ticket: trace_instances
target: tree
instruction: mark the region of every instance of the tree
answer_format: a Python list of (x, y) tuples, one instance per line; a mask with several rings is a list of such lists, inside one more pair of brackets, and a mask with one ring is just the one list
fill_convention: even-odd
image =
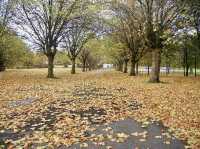
[(18, 30), (20, 34), (24, 34), (22, 36), (29, 40), (32, 46), (35, 48), (40, 50), (47, 56), (48, 60), (48, 73), (47, 77), (49, 78), (53, 78), (54, 76), (53, 67), (54, 69), (54, 58), (57, 52), (57, 49), (61, 40), (65, 26), (68, 22), (72, 14), (75, 9), (75, 7), (78, 2), (78, 0), (73, 1), (69, 0), (39, 0), (35, 1), (31, 0), (19, 0), (16, 9), (15, 18), (15, 22), (19, 30)]
[(101, 62), (101, 58), (97, 55), (93, 54), (95, 53), (90, 53), (90, 55), (88, 57), (87, 63), (89, 70), (90, 71), (94, 69), (100, 68), (101, 65), (102, 67)]
[(90, 16), (84, 15), (86, 16), (80, 16), (72, 20), (67, 24), (63, 39), (63, 47), (65, 48), (72, 63), (72, 67), (71, 74), (75, 74), (75, 71), (76, 59), (79, 54), (88, 40), (94, 36), (94, 34), (91, 27), (92, 23), (92, 18), (88, 17)]
[(84, 48), (83, 49), (80, 54), (79, 58), (82, 64), (82, 71), (85, 72), (87, 67), (88, 61), (88, 60), (90, 57), (90, 51)]
[(18, 37), (14, 35), (7, 35), (10, 36), (6, 39), (6, 43), (7, 47), (5, 51), (5, 63), (6, 67), (7, 67), (11, 68), (25, 65), (25, 64), (27, 61), (27, 59), (31, 59), (31, 57), (29, 49), (27, 48), (25, 43)]
[(10, 33), (5, 34), (3, 39), (4, 39), (1, 43), (3, 42), (0, 47), (0, 52), (4, 54), (2, 55), (1, 56), (0, 61), (4, 61), (2, 63), (4, 67), (0, 67), (3, 68), (13, 68), (20, 67), (24, 66), (29, 63), (30, 65), (32, 58), (31, 60), (32, 55), (31, 51), (27, 48), (26, 44), (24, 43), (22, 39), (21, 39), (13, 33), (10, 32)]
[(145, 41), (144, 26), (144, 21), (141, 19), (143, 19), (139, 13), (137, 13), (137, 8), (134, 6), (130, 6), (132, 7), (119, 3), (121, 4), (114, 5), (114, 12), (115, 12), (118, 19), (119, 19), (117, 25), (115, 25), (116, 33), (120, 42), (124, 44), (127, 47), (124, 49), (128, 49), (130, 54), (130, 58), (131, 66), (130, 74), (131, 76), (135, 76), (136, 74), (136, 65), (139, 61), (144, 55), (146, 53), (147, 49), (145, 45), (146, 39)]
[(191, 71), (192, 74), (193, 72), (193, 68), (195, 68), (195, 76), (197, 76), (197, 59), (199, 55), (200, 54), (198, 50), (199, 50), (198, 47), (198, 38), (195, 36), (190, 36), (192, 35), (188, 36), (187, 36), (185, 41), (183, 45), (183, 59), (184, 73), (185, 71), (184, 75), (187, 76), (189, 76), (189, 68)]
[(9, 0), (1, 0), (0, 3), (0, 71), (4, 71), (5, 69), (5, 64), (6, 66), (5, 62), (6, 58), (5, 57), (5, 51), (7, 47), (5, 43), (5, 39), (8, 33), (8, 25), (11, 18), (11, 14), (10, 16), (13, 6), (13, 1)]
[(183, 11), (185, 6), (185, 1), (173, 0), (144, 0), (146, 1), (141, 0), (137, 0), (137, 5), (140, 9), (141, 14), (145, 21), (146, 36), (148, 40), (148, 46), (152, 51), (152, 69), (150, 79), (149, 81), (154, 83), (158, 83), (160, 80), (160, 75), (159, 77), (160, 72), (161, 56), (161, 51), (163, 48), (163, 42), (162, 35), (163, 37), (165, 31), (171, 27), (172, 27), (173, 22), (177, 19), (181, 11)]
[(197, 76), (197, 71), (196, 71), (198, 63), (198, 60), (200, 56), (200, 1), (198, 0), (191, 0), (193, 1), (188, 1), (188, 3), (187, 3), (189, 7), (188, 10), (189, 17), (191, 21), (191, 24), (194, 28), (196, 32), (197, 39), (196, 40), (197, 42), (194, 41), (193, 44), (196, 47), (194, 60), (196, 61), (194, 63), (195, 67), (195, 76)]
[(0, 3), (0, 38), (2, 38), (7, 31), (8, 25), (11, 18), (11, 13), (13, 9), (14, 3), (14, 1), (10, 0), (1, 0)]
[(123, 72), (126, 73), (128, 73), (128, 64), (130, 57), (130, 55), (129, 50), (124, 49), (123, 52), (122, 57), (123, 55), (124, 64), (124, 68)]

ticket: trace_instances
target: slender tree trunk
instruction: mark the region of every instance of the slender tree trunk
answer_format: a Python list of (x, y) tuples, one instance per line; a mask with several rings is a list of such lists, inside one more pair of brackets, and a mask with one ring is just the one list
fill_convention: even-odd
[(138, 76), (139, 72), (139, 65), (137, 61), (136, 66), (136, 73)]
[(76, 73), (75, 69), (76, 65), (75, 67), (76, 63), (76, 59), (74, 58), (72, 58), (71, 61), (72, 61), (72, 65), (71, 74), (75, 74)]
[(86, 63), (87, 62), (83, 61), (83, 66), (82, 71), (85, 72), (86, 70)]
[(0, 72), (3, 71), (5, 71), (6, 67), (5, 66), (5, 59), (3, 49), (0, 49)]
[(47, 77), (50, 78), (54, 78), (54, 55), (48, 55), (48, 73)]
[(3, 71), (5, 71), (5, 66), (4, 62), (0, 60), (0, 72)]
[(189, 66), (187, 64), (186, 69), (186, 77), (190, 76), (189, 75)]
[(166, 75), (170, 74), (170, 64), (166, 63)]
[(184, 78), (186, 75), (186, 68), (184, 64)]
[(186, 77), (190, 76), (189, 75), (189, 70), (188, 57), (187, 49), (186, 48), (185, 58), (186, 72)]
[(183, 57), (183, 61), (184, 73), (184, 78), (186, 75), (186, 49), (184, 47), (183, 51), (184, 49)]
[(195, 56), (195, 77), (197, 77), (197, 56)]
[(170, 65), (168, 65), (167, 70), (167, 74), (170, 74)]
[(88, 71), (90, 66), (91, 65), (87, 63), (86, 66), (86, 71)]
[(150, 66), (148, 64), (147, 68), (148, 66), (147, 70), (148, 68), (148, 77), (150, 73)]
[(124, 73), (127, 73), (128, 71), (128, 61), (125, 60), (124, 65)]
[(152, 69), (149, 82), (154, 83), (159, 83), (160, 81), (160, 70), (161, 56), (160, 49), (154, 49), (152, 53)]

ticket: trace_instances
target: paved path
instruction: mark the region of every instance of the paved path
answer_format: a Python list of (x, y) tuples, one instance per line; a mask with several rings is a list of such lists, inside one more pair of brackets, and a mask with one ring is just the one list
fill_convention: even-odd
[[(119, 141), (120, 141), (120, 137), (119, 139), (120, 133), (122, 138), (124, 137), (124, 141), (120, 142), (122, 143), (117, 143), (115, 139), (107, 139), (103, 144), (101, 141), (101, 143), (90, 141), (83, 143), (74, 145), (68, 148), (64, 147), (64, 146), (59, 148), (62, 149), (79, 149), (83, 148), (92, 149), (184, 149), (184, 142), (180, 141), (171, 135), (170, 134), (165, 127), (162, 126), (162, 124), (154, 122), (150, 124), (145, 128), (143, 128), (141, 124), (131, 119), (125, 119), (127, 120), (123, 120), (116, 122), (113, 123), (108, 126), (101, 126), (96, 128), (98, 129), (93, 132), (89, 132), (89, 133), (93, 133), (97, 135), (103, 134), (103, 136), (110, 136), (108, 135), (118, 136)], [(106, 131), (105, 132), (106, 128), (113, 128), (109, 130), (111, 131)], [(126, 136), (122, 136), (126, 134), (128, 135)]]

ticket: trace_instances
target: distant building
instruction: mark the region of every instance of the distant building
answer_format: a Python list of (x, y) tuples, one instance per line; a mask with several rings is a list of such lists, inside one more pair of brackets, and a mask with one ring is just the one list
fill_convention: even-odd
[(113, 68), (113, 64), (103, 64), (103, 69), (109, 69)]

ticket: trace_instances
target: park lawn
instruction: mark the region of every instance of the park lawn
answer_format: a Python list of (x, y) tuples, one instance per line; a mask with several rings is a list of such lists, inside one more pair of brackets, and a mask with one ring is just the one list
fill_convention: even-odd
[[(187, 78), (180, 76), (162, 76), (161, 79), (163, 82), (159, 84), (151, 84), (147, 82), (149, 76), (143, 76), (131, 77), (126, 74), (114, 71), (94, 71), (82, 74), (79, 69), (77, 74), (71, 75), (69, 69), (57, 68), (54, 74), (59, 78), (53, 79), (49, 79), (45, 78), (47, 69), (9, 70), (0, 74), (0, 130), (2, 134), (5, 129), (11, 128), (14, 132), (25, 131), (26, 122), (38, 117), (42, 117), (41, 113), (45, 113), (52, 106), (57, 107), (57, 111), (52, 110), (56, 116), (53, 122), (51, 129), (45, 129), (47, 123), (44, 123), (40, 130), (36, 129), (30, 134), (19, 140), (13, 143), (23, 145), (29, 142), (46, 142), (50, 145), (61, 144), (69, 145), (78, 141), (84, 141), (88, 139), (83, 134), (85, 130), (92, 129), (86, 119), (77, 118), (72, 119), (69, 111), (83, 111), (91, 108), (91, 107), (105, 110), (107, 114), (100, 118), (108, 123), (114, 121), (127, 118), (132, 118), (144, 123), (150, 120), (161, 121), (167, 127), (180, 139), (187, 140), (190, 146), (195, 149), (200, 148), (200, 78), (191, 77)], [(13, 101), (18, 100), (32, 98), (36, 99), (33, 103), (20, 106), (12, 106)], [(135, 109), (130, 107), (131, 103), (135, 104)]]

